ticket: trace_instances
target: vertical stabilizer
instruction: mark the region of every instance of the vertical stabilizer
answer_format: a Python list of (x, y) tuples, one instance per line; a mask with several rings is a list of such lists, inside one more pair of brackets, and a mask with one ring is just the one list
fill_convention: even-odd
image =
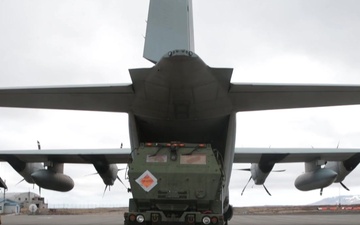
[(150, 0), (149, 12), (148, 17), (146, 34), (144, 52), (144, 57), (150, 61), (155, 63), (159, 61), (163, 55), (172, 50), (179, 49), (184, 49), (194, 51), (193, 23), (192, 12), (192, 0)]

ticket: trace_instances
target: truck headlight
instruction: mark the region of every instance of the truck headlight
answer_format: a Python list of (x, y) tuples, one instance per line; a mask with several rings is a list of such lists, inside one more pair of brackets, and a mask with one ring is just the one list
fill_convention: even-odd
[(207, 225), (210, 224), (211, 220), (210, 217), (206, 216), (205, 217), (204, 216), (202, 220), (203, 224)]
[(144, 221), (145, 220), (143, 215), (139, 215), (136, 217), (136, 221), (139, 223), (143, 223)]

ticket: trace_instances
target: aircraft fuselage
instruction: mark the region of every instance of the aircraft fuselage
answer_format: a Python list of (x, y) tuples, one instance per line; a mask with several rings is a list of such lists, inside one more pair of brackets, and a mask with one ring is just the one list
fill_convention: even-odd
[[(229, 184), (234, 154), (236, 119), (229, 92), (232, 69), (212, 68), (206, 65), (195, 53), (184, 50), (176, 50), (168, 53), (153, 67), (148, 69), (134, 69), (130, 70), (135, 95), (132, 106), (132, 110), (129, 114), (129, 126), (132, 149), (137, 149), (140, 143), (150, 142), (155, 143), (168, 143), (174, 141), (179, 141), (183, 143), (201, 143), (210, 144), (221, 156), (225, 179), (222, 198), (225, 213), (229, 207)], [(137, 157), (134, 153), (132, 157)], [(218, 183), (214, 184), (218, 188)]]
[(210, 143), (216, 148), (224, 150), (229, 118), (232, 112), (232, 104), (228, 94), (232, 69), (222, 69), (212, 68), (206, 65), (195, 53), (184, 50), (174, 50), (165, 55), (154, 67), (147, 69), (134, 69), (130, 70), (131, 77), (133, 82), (135, 97), (133, 101), (132, 110), (137, 130), (139, 142), (160, 142), (181, 141), (189, 143)]

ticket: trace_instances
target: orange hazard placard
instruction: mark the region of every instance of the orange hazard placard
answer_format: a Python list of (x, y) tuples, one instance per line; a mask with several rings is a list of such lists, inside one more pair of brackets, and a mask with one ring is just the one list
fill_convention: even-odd
[(142, 185), (146, 187), (147, 188), (153, 184), (154, 182), (154, 180), (148, 175), (147, 175), (141, 179), (141, 181)]
[(140, 176), (136, 179), (136, 182), (147, 192), (148, 192), (152, 189), (157, 185), (157, 180), (155, 176), (149, 171), (147, 170)]

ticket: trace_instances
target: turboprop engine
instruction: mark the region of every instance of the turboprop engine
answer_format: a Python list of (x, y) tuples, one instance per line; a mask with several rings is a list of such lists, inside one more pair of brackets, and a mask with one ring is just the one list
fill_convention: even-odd
[(337, 174), (337, 173), (330, 169), (322, 168), (319, 169), (315, 171), (307, 172), (297, 177), (295, 181), (295, 186), (298, 190), (305, 191), (324, 188), (330, 185), (336, 180)]
[(114, 185), (115, 180), (118, 179), (128, 191), (129, 192), (130, 191), (123, 182), (118, 175), (118, 171), (123, 170), (118, 168), (116, 164), (111, 164), (105, 163), (102, 161), (93, 161), (93, 165), (95, 168), (97, 172), (97, 174), (99, 174), (105, 184), (104, 195), (106, 190), (109, 186), (109, 190), (110, 190), (110, 186)]
[(64, 192), (71, 191), (74, 186), (74, 181), (68, 176), (64, 174), (63, 175), (63, 170), (64, 164), (62, 163), (52, 163), (52, 165), (49, 165), (47, 169), (42, 169), (38, 170), (31, 174), (31, 176), (34, 181), (39, 187), (51, 190), (59, 191)]
[[(19, 183), (23, 181), (25, 180), (28, 183), (33, 184), (35, 183), (31, 176), (32, 172), (33, 174), (34, 172), (44, 168), (43, 164), (38, 162), (25, 162), (21, 160), (14, 156), (10, 156), (12, 155), (5, 157), (5, 160), (12, 166), (15, 171), (23, 177), (23, 180), (22, 179)], [(37, 141), (39, 151), (41, 148), (40, 143), (41, 142)]]
[(40, 163), (27, 163), (23, 162), (23, 163), (16, 165), (15, 165), (12, 163), (9, 164), (24, 178), (20, 182), (24, 181), (24, 180), (28, 183), (33, 184), (35, 183), (31, 175), (35, 172), (39, 170), (43, 169), (43, 165)]
[(260, 164), (256, 163), (252, 163), (250, 168), (248, 169), (240, 169), (238, 170), (249, 171), (251, 172), (251, 175), (247, 183), (242, 191), (241, 195), (243, 195), (244, 192), (247, 186), (252, 178), (256, 186), (257, 185), (262, 185), (267, 193), (271, 196), (270, 192), (269, 192), (264, 183), (265, 183), (266, 179), (270, 173), (271, 172), (283, 172), (286, 170), (272, 170), (275, 164), (276, 163), (268, 162), (269, 163), (264, 163)]
[(104, 164), (99, 162), (97, 163), (93, 163), (94, 166), (96, 170), (102, 179), (104, 183), (106, 186), (110, 186), (114, 185), (114, 183), (117, 177), (118, 169), (117, 165), (115, 164)]
[(299, 190), (303, 191), (307, 191), (317, 189), (322, 189), (332, 184), (336, 179), (338, 175), (336, 172), (331, 169), (327, 168), (321, 168), (321, 165), (325, 163), (326, 162), (313, 161), (311, 162), (305, 162), (305, 173), (304, 173), (296, 178), (295, 183), (295, 187)]
[(347, 175), (348, 175), (356, 168), (360, 161), (360, 154), (356, 154), (354, 155), (348, 159), (343, 161), (330, 161), (326, 163), (325, 168), (330, 169), (337, 173), (338, 175), (334, 183), (340, 183), (343, 188), (349, 191), (349, 188), (348, 188), (344, 185), (342, 181), (344, 180)]
[(320, 189), (320, 194), (322, 194), (322, 189), (334, 183), (340, 183), (342, 187), (349, 191), (349, 190), (342, 182), (348, 174), (349, 175), (356, 167), (360, 161), (360, 154), (356, 154), (346, 160), (342, 161), (336, 161), (322, 162), (326, 165), (321, 169), (321, 163), (317, 162), (313, 162), (305, 163), (305, 173), (301, 175), (295, 180), (295, 184), (296, 188), (303, 191), (307, 191), (316, 189)]

